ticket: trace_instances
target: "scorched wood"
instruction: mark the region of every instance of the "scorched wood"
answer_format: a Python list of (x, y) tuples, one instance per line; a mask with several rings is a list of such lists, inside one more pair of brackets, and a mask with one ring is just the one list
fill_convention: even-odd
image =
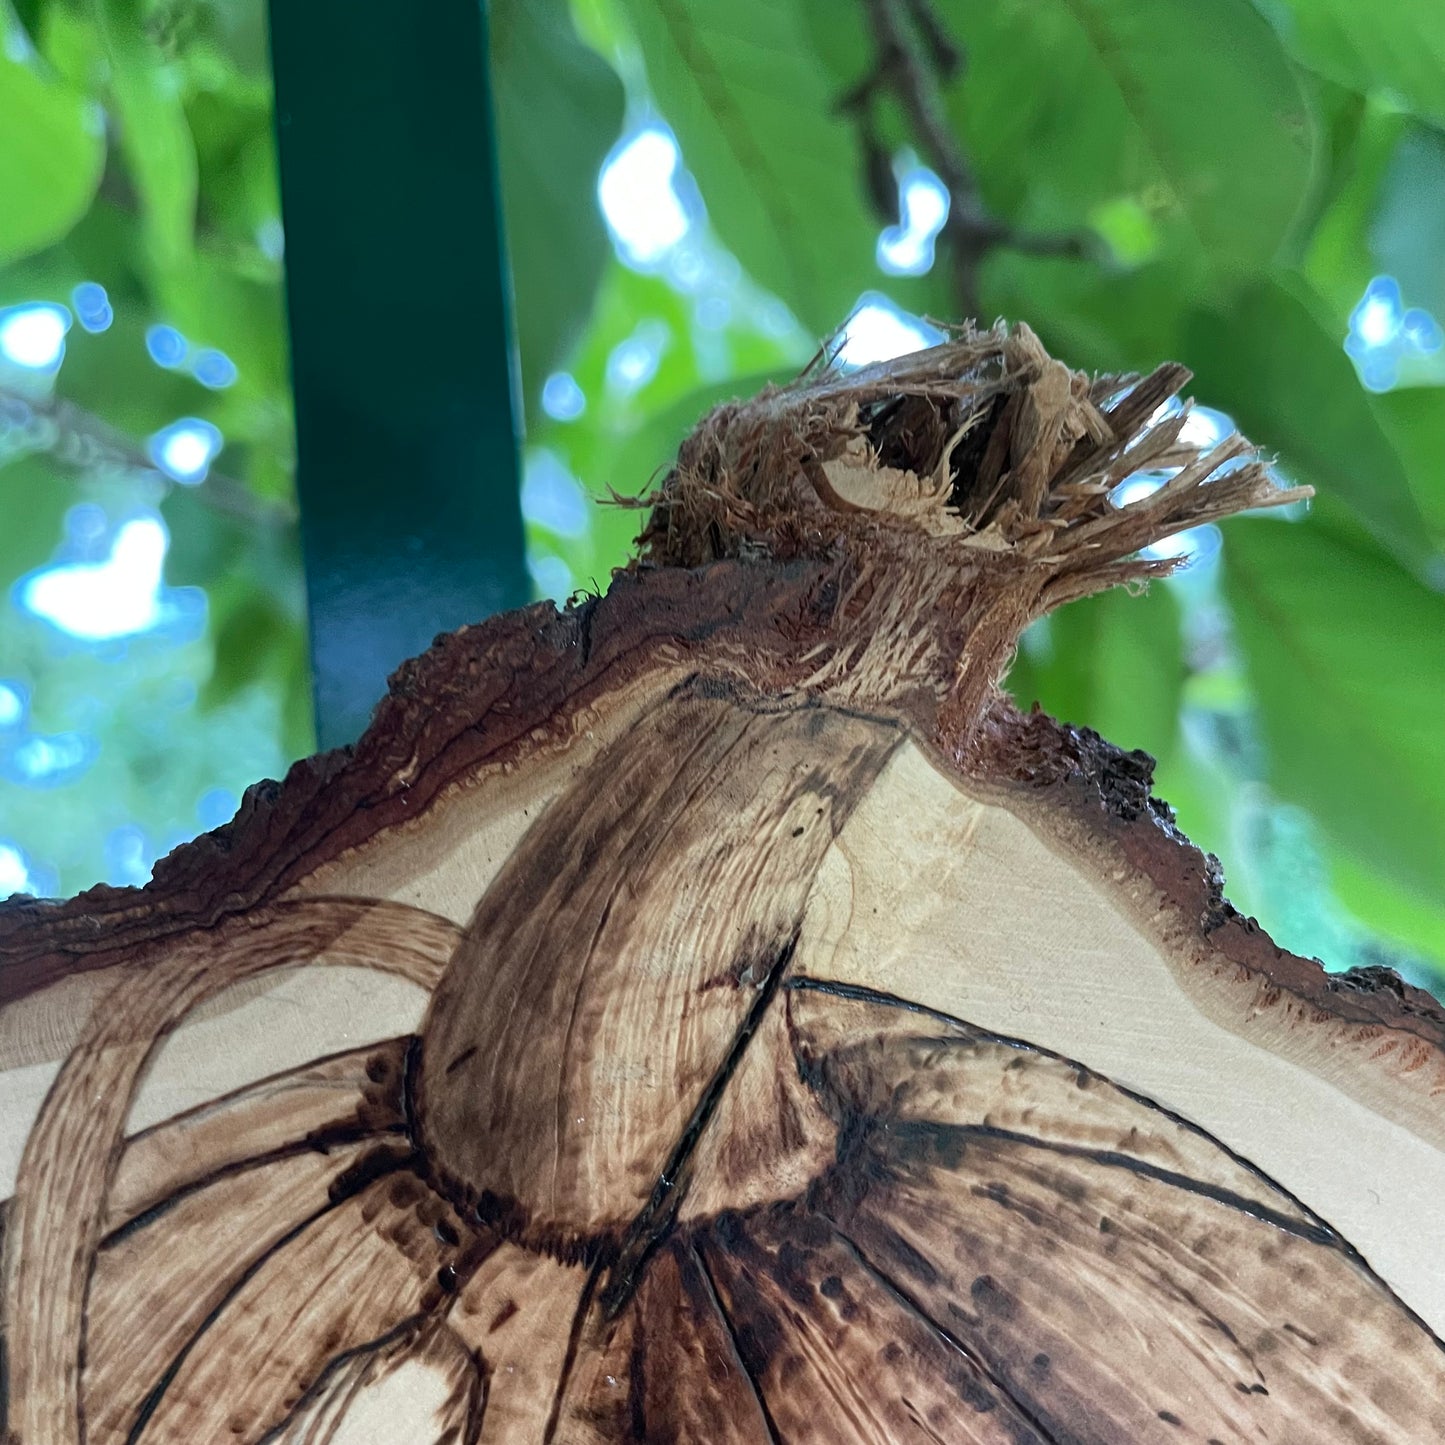
[[(0, 909), (0, 1100), (8, 1439), (20, 1445), (233, 1442), (1011, 1442), (1437, 1442), (1445, 1437), (1445, 1014), (1387, 973), (1337, 976), (1282, 952), (1223, 900), (1219, 876), (1149, 793), (1149, 760), (1007, 702), (997, 684), (1024, 625), (1073, 598), (1168, 571), (1140, 549), (1177, 529), (1288, 499), (1237, 437), (1201, 456), (1163, 405), (1188, 374), (1090, 379), (1052, 360), (1022, 326), (978, 335), (844, 377), (825, 372), (704, 418), (654, 499), (637, 558), (600, 599), (526, 609), (450, 635), (400, 672), (363, 740), (251, 791), (234, 823), (171, 854), (149, 886)], [(1118, 506), (1119, 484), (1142, 471), (1167, 479), (1144, 499)]]

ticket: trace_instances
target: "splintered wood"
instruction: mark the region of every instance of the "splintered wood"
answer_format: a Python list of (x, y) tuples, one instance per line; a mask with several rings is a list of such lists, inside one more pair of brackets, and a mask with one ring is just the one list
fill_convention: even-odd
[[(637, 560), (600, 599), (524, 610), (453, 634), (403, 669), (356, 750), (310, 760), (249, 794), (235, 822), (164, 859), (150, 886), (0, 906), (0, 1173), (3, 1177), (4, 1438), (15, 1445), (728, 1442), (1116, 1445), (1121, 1442), (1401, 1445), (1445, 1440), (1445, 1012), (1388, 973), (1335, 976), (1281, 951), (1223, 900), (1217, 873), (1148, 793), (1149, 760), (1006, 701), (997, 682), (1024, 625), (1072, 597), (1168, 571), (1139, 550), (1172, 530), (1287, 499), (1238, 437), (1200, 455), (1167, 403), (1188, 373), (1090, 379), (1051, 359), (1022, 327), (979, 334), (844, 377), (825, 371), (704, 418), (654, 498)], [(1159, 485), (1125, 506), (1119, 486), (1142, 472)]]

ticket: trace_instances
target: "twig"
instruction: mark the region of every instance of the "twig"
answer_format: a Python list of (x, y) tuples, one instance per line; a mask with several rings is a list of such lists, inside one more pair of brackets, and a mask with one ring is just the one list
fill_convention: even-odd
[(930, 53), (930, 57), (942, 80), (946, 82), (956, 78), (964, 67), (964, 53), (934, 9), (931, 0), (904, 0), (910, 15)]
[[(164, 475), (135, 441), (97, 416), (63, 399), (36, 400), (0, 387), (0, 407), (50, 425), (53, 433), (29, 445), (22, 444), (21, 451), (46, 453), (71, 466), (91, 470), (107, 463), (120, 468)], [(293, 526), (298, 518), (294, 506), (259, 499), (243, 482), (212, 469), (203, 482), (186, 489), (210, 509), (255, 526), (278, 529)]]
[(949, 242), (957, 302), (963, 317), (978, 318), (977, 280), (980, 264), (991, 251), (1003, 247), (1039, 256), (1084, 257), (1092, 250), (1088, 236), (1080, 233), (1052, 234), (1026, 232), (987, 214), (974, 173), (947, 118), (938, 77), (950, 78), (960, 70), (963, 56), (927, 0), (863, 0), (877, 48), (874, 70), (841, 99), (838, 108), (858, 114), (865, 128), (865, 149), (872, 134), (870, 108), (878, 92), (886, 88), (896, 96), (909, 120), (925, 159), (947, 188), (951, 207), (942, 232)]

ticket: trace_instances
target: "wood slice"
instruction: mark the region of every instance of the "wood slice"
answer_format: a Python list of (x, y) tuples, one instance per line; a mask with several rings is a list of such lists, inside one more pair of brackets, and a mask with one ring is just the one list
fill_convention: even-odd
[[(1170, 530), (1283, 499), (1237, 439), (1200, 458), (1161, 405), (1188, 375), (1087, 379), (1051, 360), (1023, 328), (977, 335), (845, 378), (824, 374), (706, 418), (656, 496), (639, 559), (600, 599), (520, 611), (450, 635), (400, 671), (363, 740), (250, 791), (234, 823), (171, 854), (148, 887), (0, 907), (0, 1137), (7, 1440), (23, 1445), (178, 1445), (182, 1442), (895, 1442), (1436, 1442), (1445, 1437), (1445, 1113), (1445, 1011), (1383, 970), (1334, 976), (1281, 950), (1223, 899), (1220, 876), (1149, 793), (1149, 759), (1008, 703), (996, 685), (1023, 625), (1074, 596), (1167, 571), (1139, 549)], [(1119, 483), (1142, 470), (1164, 481), (1145, 501), (1116, 506)]]

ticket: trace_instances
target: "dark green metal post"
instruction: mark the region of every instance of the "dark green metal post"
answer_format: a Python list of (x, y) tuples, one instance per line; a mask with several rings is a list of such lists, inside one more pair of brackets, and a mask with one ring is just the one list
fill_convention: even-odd
[(523, 602), (529, 597), (518, 497), (513, 372), (491, 106), (485, 14), (480, 0), (271, 0), (270, 16), (283, 201), (303, 543), (308, 585), (319, 740), (329, 748), (360, 734), (392, 668), (444, 631)]

